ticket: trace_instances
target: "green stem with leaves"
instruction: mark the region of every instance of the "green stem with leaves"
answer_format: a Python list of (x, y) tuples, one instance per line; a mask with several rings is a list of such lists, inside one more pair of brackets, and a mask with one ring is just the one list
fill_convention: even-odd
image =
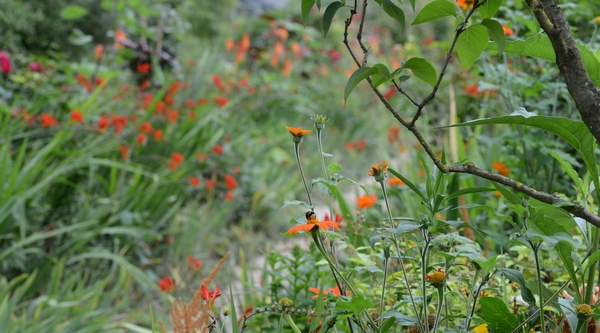
[(300, 158), (299, 149), (300, 140), (294, 140), (294, 146), (295, 156), (299, 170), (302, 179), (306, 192), (308, 198), (309, 204), (312, 208), (313, 204), (312, 199), (307, 183), (302, 166)]
[(541, 271), (541, 267), (539, 257), (539, 252), (540, 244), (535, 245), (531, 242), (529, 242), (534, 252), (535, 263), (536, 265), (537, 278), (539, 294), (540, 320), (541, 331), (546, 333), (545, 326), (545, 322), (544, 313), (543, 306), (544, 308), (543, 291), (543, 287)]
[[(469, 299), (473, 297), (471, 309), (467, 309), (467, 317), (465, 320), (464, 330), (469, 330), (470, 323), (474, 313), (477, 299), (477, 297), (480, 291), (483, 284), (483, 282), (477, 289), (476, 293), (471, 293)], [(476, 268), (476, 269), (471, 285), (474, 287), (480, 274), (481, 270), (481, 268)], [(468, 308), (468, 304), (467, 302), (467, 306)]]

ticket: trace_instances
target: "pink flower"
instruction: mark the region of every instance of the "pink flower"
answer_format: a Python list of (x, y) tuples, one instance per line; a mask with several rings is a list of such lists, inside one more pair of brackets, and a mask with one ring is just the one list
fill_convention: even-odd
[(42, 66), (39, 62), (33, 62), (29, 64), (29, 69), (34, 72), (37, 72), (42, 73), (44, 70)]
[(0, 71), (1, 69), (4, 74), (9, 74), (11, 70), (10, 55), (7, 53), (2, 51), (1, 53), (0, 51)]

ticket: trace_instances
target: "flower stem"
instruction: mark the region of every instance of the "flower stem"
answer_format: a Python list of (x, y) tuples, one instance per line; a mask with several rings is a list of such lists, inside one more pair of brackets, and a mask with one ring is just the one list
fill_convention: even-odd
[(404, 257), (401, 253), (400, 249), (396, 241), (395, 240), (394, 244), (395, 244), (398, 255), (399, 260), (407, 290), (413, 307), (413, 309), (417, 318), (417, 324), (422, 332), (424, 332), (424, 327), (422, 326), (422, 322), (420, 316), (420, 314), (418, 310), (414, 299), (412, 293), (412, 289), (408, 280), (405, 265), (404, 267), (403, 257)]
[(299, 153), (299, 142), (294, 142), (295, 157), (296, 159), (300, 174), (306, 191), (309, 203), (311, 207), (313, 206), (312, 199), (306, 180), (302, 166)]
[(317, 130), (317, 138), (318, 148), (320, 155), (321, 164), (325, 178), (323, 179), (330, 180), (327, 178), (329, 178), (325, 162), (325, 159), (322, 147), (322, 129), (321, 129), (317, 127), (316, 132)]
[(434, 322), (434, 326), (433, 327), (432, 332), (437, 332), (437, 326), (438, 328), (444, 301), (444, 286), (437, 288), (438, 292), (438, 306)]
[(386, 207), (388, 214), (389, 219), (390, 227), (395, 227), (393, 221), (389, 203), (384, 181), (383, 180), (379, 182), (381, 186), (385, 202)]
[[(465, 320), (465, 324), (464, 328), (465, 330), (469, 330), (470, 323), (474, 313), (477, 299), (477, 298), (483, 284), (483, 282), (478, 288), (476, 292), (475, 293), (471, 293), (470, 296), (473, 296), (471, 311), (469, 313), (468, 304), (467, 302), (467, 317)], [(472, 287), (474, 287), (480, 274), (481, 270), (480, 268), (476, 268), (476, 269), (472, 282)]]
[(283, 314), (284, 317), (292, 329), (295, 333), (301, 333), (301, 332), (295, 324), (295, 323), (292, 319), (289, 314)]
[(543, 288), (541, 272), (541, 268), (539, 258), (539, 244), (535, 245), (530, 242), (531, 245), (534, 250), (534, 257), (535, 259), (538, 284), (539, 296), (540, 318), (541, 332), (546, 332), (545, 326), (544, 313), (543, 306), (544, 308), (543, 292)]
[(385, 290), (387, 278), (388, 266), (388, 260), (386, 257), (383, 262), (384, 268), (384, 272), (382, 288), (381, 296), (380, 313), (380, 318), (383, 314), (384, 304)]

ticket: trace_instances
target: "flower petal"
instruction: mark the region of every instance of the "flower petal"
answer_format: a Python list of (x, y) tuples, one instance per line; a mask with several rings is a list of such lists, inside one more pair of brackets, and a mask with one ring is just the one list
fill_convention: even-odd
[(292, 235), (297, 234), (298, 234), (299, 231), (304, 231), (309, 232), (314, 226), (314, 224), (302, 224), (293, 227), (288, 230), (288, 234)]

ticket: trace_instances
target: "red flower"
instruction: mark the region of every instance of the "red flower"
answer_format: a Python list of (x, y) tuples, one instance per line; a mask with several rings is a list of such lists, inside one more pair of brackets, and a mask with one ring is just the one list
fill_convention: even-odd
[(211, 190), (215, 183), (215, 181), (213, 180), (206, 180), (205, 182), (205, 186), (207, 190)]
[(99, 60), (100, 59), (102, 55), (104, 50), (104, 46), (101, 44), (99, 44), (95, 47), (94, 52), (95, 59)]
[(83, 124), (84, 122), (83, 115), (80, 111), (76, 110), (72, 110), (70, 116), (70, 121), (73, 123), (79, 123)]
[(201, 285), (202, 290), (200, 293), (200, 297), (204, 299), (207, 303), (209, 309), (213, 307), (212, 306), (214, 302), (218, 297), (222, 296), (220, 293), (220, 289), (217, 284), (214, 292), (209, 291), (208, 289), (205, 285)]
[(40, 117), (40, 121), (43, 127), (47, 128), (50, 127), (56, 126), (60, 123), (51, 115), (46, 113), (42, 113)]
[(179, 164), (184, 162), (184, 158), (182, 154), (178, 153), (172, 153), (171, 158), (170, 164), (170, 168), (173, 170), (177, 168)]
[(140, 127), (140, 131), (144, 133), (151, 133), (152, 131), (152, 124), (146, 121), (142, 123)]
[(199, 259), (194, 257), (190, 255), (189, 257), (188, 255), (188, 261), (190, 270), (196, 270), (194, 269), (200, 270), (202, 266)]
[(225, 181), (226, 185), (229, 190), (234, 190), (236, 187), (237, 189), (237, 183), (233, 176), (229, 175), (231, 174), (226, 174), (225, 177)]
[(204, 159), (205, 161), (208, 155), (206, 154), (201, 154), (200, 152), (196, 152), (195, 155), (198, 160), (200, 163), (204, 161)]
[(150, 63), (138, 63), (137, 66), (137, 72), (140, 74), (146, 74), (150, 71), (151, 65)]
[(389, 142), (393, 142), (399, 139), (400, 128), (396, 126), (393, 126), (389, 128), (388, 135), (388, 140)]
[(191, 108), (194, 108), (195, 104), (193, 100), (189, 99), (186, 100), (186, 105)]
[(199, 178), (195, 177), (189, 177), (188, 180), (191, 186), (195, 187), (199, 186), (200, 182), (201, 182)]
[(214, 99), (214, 100), (216, 104), (220, 106), (224, 106), (227, 105), (228, 101), (227, 98), (222, 96), (219, 96)]
[(366, 208), (374, 205), (377, 200), (377, 197), (373, 194), (369, 196), (365, 194), (361, 197), (357, 198), (357, 204), (358, 208), (362, 210)]
[(346, 144), (345, 147), (346, 150), (350, 151), (356, 148), (356, 143), (352, 142), (350, 142)]
[(204, 98), (200, 98), (198, 101), (198, 105), (201, 106), (205, 105), (207, 104), (207, 100)]
[(4, 52), (0, 52), (0, 68), (4, 74), (9, 74), (11, 70), (10, 56), (8, 53)]
[(366, 140), (364, 139), (359, 140), (356, 144), (356, 148), (359, 150), (362, 150), (366, 148)]
[(174, 102), (174, 100), (172, 96), (167, 95), (167, 96), (164, 97), (164, 100), (167, 105), (172, 105)]
[(100, 117), (98, 120), (98, 127), (100, 132), (103, 133), (104, 133), (106, 129), (110, 124), (109, 120), (104, 117), (105, 116), (100, 116)]
[(129, 149), (129, 146), (127, 145), (122, 145), (118, 147), (118, 150), (121, 154), (122, 159), (125, 160), (127, 157)]
[(153, 135), (155, 140), (157, 141), (161, 141), (162, 140), (163, 130), (161, 129), (157, 129), (154, 133)]
[(225, 200), (228, 201), (232, 201), (234, 198), (233, 193), (231, 191), (227, 191), (225, 195)]
[(391, 86), (383, 95), (387, 100), (391, 99), (396, 93), (397, 91), (395, 87), (396, 86)]
[(510, 28), (508, 28), (506, 24), (502, 24), (502, 26), (503, 32), (505, 36), (510, 36), (514, 35), (514, 30)]
[(147, 138), (145, 134), (141, 133), (139, 133), (136, 139), (136, 143), (138, 146), (147, 142)]
[(221, 145), (217, 144), (213, 147), (212, 151), (217, 154), (222, 155), (223, 153), (223, 149)]
[(170, 277), (165, 277), (158, 282), (159, 288), (164, 292), (171, 292), (175, 290), (175, 281)]

